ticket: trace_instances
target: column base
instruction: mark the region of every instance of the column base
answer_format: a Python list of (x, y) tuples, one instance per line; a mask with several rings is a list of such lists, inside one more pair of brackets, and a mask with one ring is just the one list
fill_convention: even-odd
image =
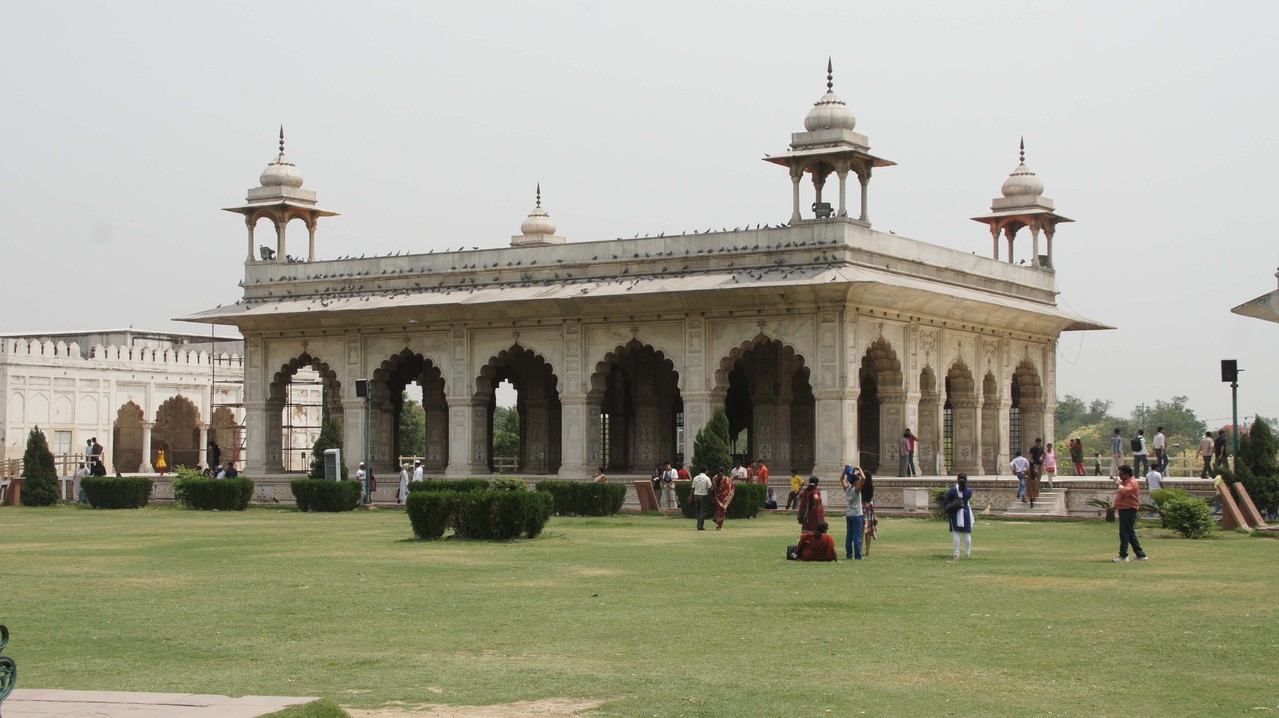
[(557, 474), (553, 475), (559, 480), (580, 481), (586, 481), (596, 474), (598, 468), (585, 464), (576, 464), (574, 465), (562, 464), (559, 469)]
[(493, 472), (484, 464), (479, 464), (470, 463), (457, 466), (450, 464), (448, 469), (444, 472), (445, 478), (454, 479), (477, 477), (485, 477), (490, 476)]

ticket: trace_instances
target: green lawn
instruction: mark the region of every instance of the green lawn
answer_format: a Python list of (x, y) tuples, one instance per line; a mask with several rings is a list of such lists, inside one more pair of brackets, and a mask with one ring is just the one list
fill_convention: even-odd
[(595, 714), (626, 716), (1019, 715), (1254, 715), (1256, 707), (1279, 711), (1279, 624), (1275, 616), (1279, 542), (1230, 533), (1192, 542), (1148, 526), (1140, 531), (1151, 562), (1115, 565), (1116, 523), (978, 521), (973, 560), (950, 564), (950, 535), (939, 521), (884, 518), (871, 561), (805, 565), (782, 560), (797, 526), (784, 515), (729, 522), (724, 532), (695, 532), (691, 521), (654, 515), (552, 520), (538, 540), (505, 544), (413, 541), (406, 516), (396, 510), (320, 515), (271, 508), (221, 514), (158, 506), (133, 512), (61, 508), (0, 508), (0, 620), (14, 633), (7, 653), (18, 661), (21, 687), (322, 696), (348, 707), (371, 708), (392, 703), (494, 704), (556, 697), (609, 699)]

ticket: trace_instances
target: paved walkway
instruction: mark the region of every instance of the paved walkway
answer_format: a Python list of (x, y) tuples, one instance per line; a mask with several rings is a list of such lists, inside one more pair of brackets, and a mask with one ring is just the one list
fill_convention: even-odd
[(17, 688), (0, 707), (4, 718), (255, 718), (272, 713), (293, 705), (309, 703), (319, 699), (313, 697), (290, 697), (246, 696), (238, 698), (216, 695), (27, 689)]

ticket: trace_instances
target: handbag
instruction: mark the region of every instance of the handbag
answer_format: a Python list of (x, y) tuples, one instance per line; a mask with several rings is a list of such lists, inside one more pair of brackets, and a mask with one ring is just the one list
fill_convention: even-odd
[(958, 495), (954, 498), (946, 503), (943, 509), (944, 513), (949, 514), (954, 513), (962, 508), (964, 504), (962, 497)]

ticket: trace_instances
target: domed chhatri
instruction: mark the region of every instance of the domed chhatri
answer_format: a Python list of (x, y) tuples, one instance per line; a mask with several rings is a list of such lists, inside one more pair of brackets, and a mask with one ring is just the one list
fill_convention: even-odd
[(1044, 189), (1044, 183), (1025, 165), (1024, 137), (1021, 142), (1019, 165), (1002, 185), (1001, 192), (1005, 198), (1042, 196)]
[(540, 182), (536, 190), (536, 205), (521, 225), (521, 231), (523, 235), (554, 235), (557, 228), (554, 222), (546, 211), (541, 207), (540, 192)]
[(303, 183), (303, 177), (294, 164), (287, 159), (284, 153), (284, 132), (281, 125), (279, 137), (279, 154), (266, 168), (260, 176), (260, 182), (262, 187), (273, 187), (286, 186), (300, 189)]
[(839, 129), (854, 130), (856, 125), (856, 117), (843, 101), (833, 91), (833, 62), (828, 58), (827, 79), (827, 91), (814, 105), (805, 118), (804, 125), (807, 131), (812, 132), (827, 129)]
[(511, 246), (516, 247), (544, 246), (565, 243), (565, 238), (555, 234), (557, 228), (555, 223), (541, 205), (541, 197), (540, 182), (536, 190), (536, 206), (529, 214), (521, 224), (521, 235), (511, 236)]

